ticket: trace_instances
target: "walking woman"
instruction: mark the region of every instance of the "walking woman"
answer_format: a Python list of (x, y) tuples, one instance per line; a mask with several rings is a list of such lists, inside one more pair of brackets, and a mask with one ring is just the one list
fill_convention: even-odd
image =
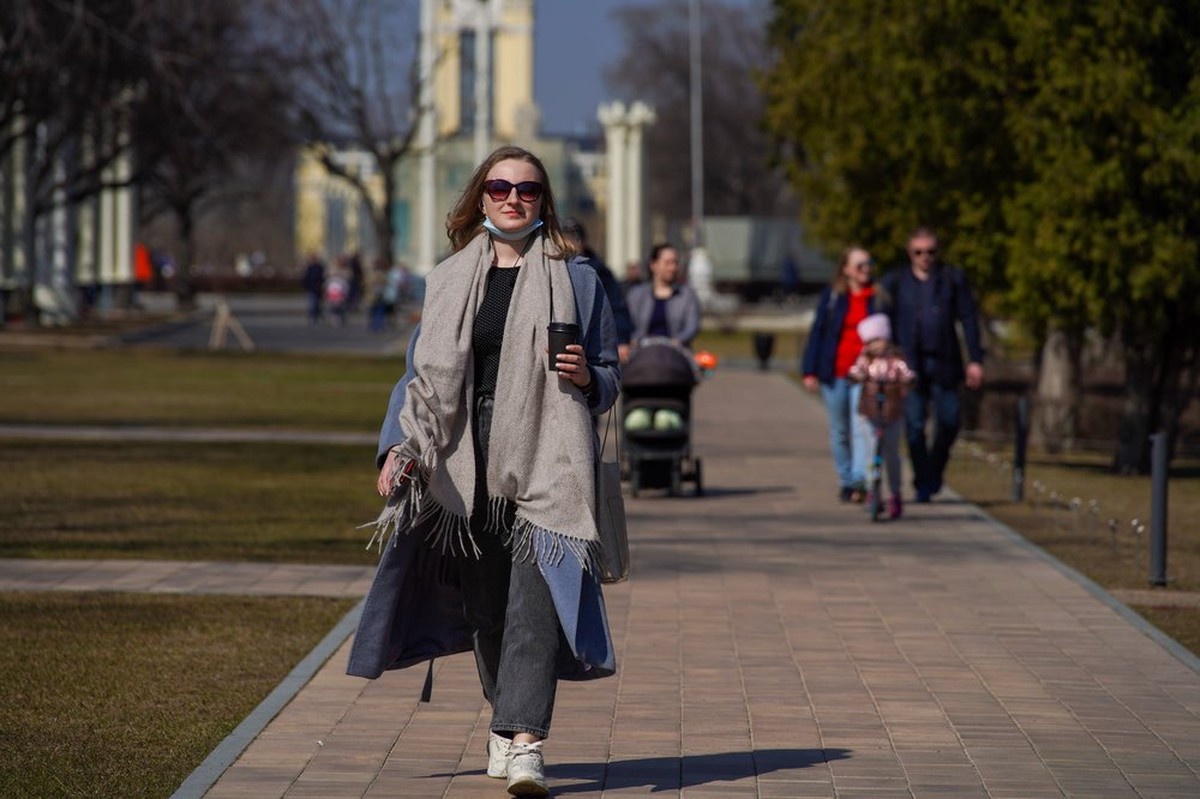
[(867, 250), (857, 245), (843, 251), (829, 286), (824, 289), (819, 299), (802, 362), (804, 387), (815, 394), (819, 389), (829, 416), (831, 449), (839, 483), (839, 498), (845, 502), (862, 502), (865, 498), (865, 471), (871, 432), (858, 421), (857, 410), (861, 386), (848, 379), (849, 370), (861, 353), (863, 344), (857, 331), (857, 324), (876, 310), (877, 300), (872, 277), (874, 262)]
[[(598, 543), (595, 507), (596, 438), (592, 419), (613, 405), (619, 390), (615, 326), (596, 272), (573, 255), (564, 240), (545, 168), (536, 155), (508, 145), (493, 152), (474, 173), (446, 222), (453, 253), (429, 274), (420, 328), (409, 348), (408, 371), (395, 388), (380, 438), (378, 490), (390, 498), (378, 524), (387, 541), (351, 654), (348, 673), (368, 677), (456, 652), (474, 650), (483, 694), (492, 706), (487, 776), (506, 779), (510, 795), (547, 796), (541, 743), (549, 735), (558, 679), (588, 679), (614, 674), (615, 661), (595, 565)], [(547, 326), (552, 321), (578, 324), (580, 341), (549, 365)]]
[(696, 292), (681, 282), (682, 274), (678, 250), (668, 242), (653, 245), (649, 256), (650, 281), (633, 286), (628, 292), (627, 302), (634, 329), (633, 340), (635, 344), (645, 337), (659, 337), (670, 338), (685, 347), (689, 347), (700, 329), (700, 305)]

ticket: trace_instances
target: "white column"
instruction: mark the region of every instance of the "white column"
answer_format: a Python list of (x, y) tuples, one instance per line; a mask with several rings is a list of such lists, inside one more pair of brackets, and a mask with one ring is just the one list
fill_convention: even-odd
[(16, 140), (10, 150), (12, 185), (12, 205), (10, 218), (12, 223), (12, 274), (8, 276), (14, 285), (20, 284), (23, 277), (27, 277), (26, 244), (25, 235), (27, 223), (26, 216), (29, 212), (29, 191), (27, 159), (28, 137)]
[(421, 0), (420, 15), (420, 69), (418, 143), (419, 163), (418, 212), (416, 216), (417, 260), (415, 270), (418, 275), (427, 275), (435, 265), (435, 239), (437, 226), (435, 222), (436, 190), (436, 165), (435, 161), (436, 121), (433, 87), (435, 56), (435, 28), (436, 0)]
[(626, 119), (628, 132), (625, 188), (626, 194), (626, 246), (627, 260), (643, 257), (647, 250), (647, 243), (644, 238), (645, 200), (644, 152), (643, 135), (644, 128), (655, 121), (655, 113), (649, 106), (639, 100), (630, 106)]
[[(77, 236), (77, 243), (75, 253), (75, 271), (74, 276), (76, 285), (93, 284), (97, 282), (96, 247), (96, 235), (98, 198), (92, 197), (79, 204), (75, 228)], [(81, 159), (84, 166), (89, 167), (94, 163), (96, 144), (94, 140), (94, 132), (89, 131), (81, 137)]]
[[(115, 282), (114, 266), (116, 251), (115, 237), (116, 233), (116, 191), (112, 189), (103, 189), (98, 196), (98, 230), (99, 244), (97, 277), (99, 286), (110, 285)], [(111, 164), (102, 171), (104, 181), (113, 180), (114, 170)], [(187, 269), (190, 265), (181, 263), (180, 268)]]
[(627, 236), (625, 229), (627, 218), (625, 207), (627, 195), (626, 182), (626, 159), (627, 133), (625, 108), (622, 102), (613, 102), (607, 105), (603, 104), (598, 108), (598, 117), (605, 130), (606, 144), (607, 181), (606, 237), (607, 247), (605, 255), (610, 266), (616, 274), (623, 275), (626, 263), (634, 256), (626, 251)]
[[(133, 232), (134, 228), (132, 187), (126, 187), (115, 190), (114, 224), (115, 228), (114, 273), (116, 282), (131, 285), (134, 281), (133, 258)], [(122, 141), (122, 151), (115, 161), (115, 175), (118, 182), (128, 182), (132, 173), (132, 164), (128, 145), (129, 133), (123, 122), (120, 134)]]

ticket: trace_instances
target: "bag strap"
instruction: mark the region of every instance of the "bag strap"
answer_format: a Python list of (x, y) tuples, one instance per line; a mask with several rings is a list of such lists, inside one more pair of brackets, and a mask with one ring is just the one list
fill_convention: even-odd
[[(607, 416), (604, 435), (602, 439), (602, 445), (597, 457), (597, 461), (602, 461), (606, 447), (608, 438), (609, 430), (612, 426), (612, 421), (613, 417), (616, 413), (616, 405), (610, 408), (606, 415)], [(619, 430), (614, 436), (614, 445), (616, 457), (616, 462), (620, 463), (620, 451)]]

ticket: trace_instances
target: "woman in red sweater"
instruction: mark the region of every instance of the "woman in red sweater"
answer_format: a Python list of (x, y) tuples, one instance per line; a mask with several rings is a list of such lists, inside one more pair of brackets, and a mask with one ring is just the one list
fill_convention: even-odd
[(874, 262), (867, 250), (859, 246), (851, 246), (842, 254), (829, 286), (821, 294), (803, 358), (802, 371), (805, 388), (814, 393), (820, 390), (829, 415), (831, 448), (840, 485), (839, 496), (843, 501), (861, 502), (865, 497), (865, 472), (869, 430), (860, 429), (856, 412), (861, 387), (848, 379), (848, 372), (862, 350), (862, 342), (857, 331), (857, 324), (877, 309), (873, 277)]

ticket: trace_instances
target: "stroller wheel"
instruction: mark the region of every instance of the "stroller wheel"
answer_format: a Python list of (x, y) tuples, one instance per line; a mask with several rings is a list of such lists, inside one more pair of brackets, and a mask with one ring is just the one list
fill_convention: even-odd
[(629, 479), (631, 495), (635, 499), (638, 495), (640, 487), (640, 469), (636, 466), (631, 464), (629, 471)]
[(681, 493), (682, 481), (682, 465), (681, 461), (677, 460), (672, 463), (671, 468), (669, 492), (669, 496), (677, 496)]
[(702, 464), (699, 458), (694, 459), (694, 468), (693, 470), (696, 496), (703, 496), (704, 492), (702, 474)]

